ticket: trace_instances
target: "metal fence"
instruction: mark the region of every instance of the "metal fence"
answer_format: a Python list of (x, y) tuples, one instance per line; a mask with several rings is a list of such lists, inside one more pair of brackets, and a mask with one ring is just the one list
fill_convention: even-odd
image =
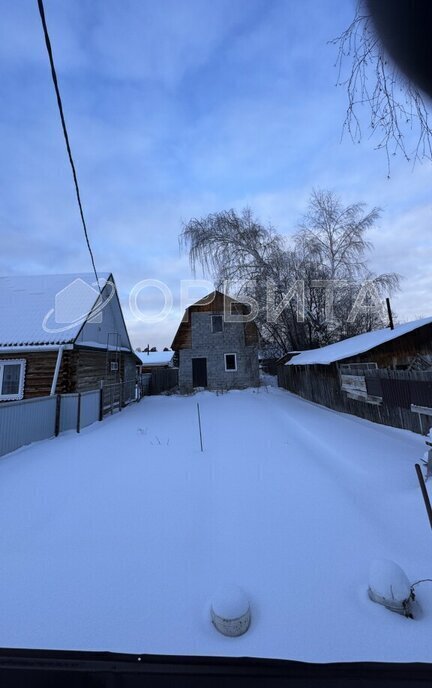
[(100, 389), (83, 392), (41, 397), (13, 402), (0, 403), (0, 457), (23, 446), (39, 440), (50, 438), (69, 430), (78, 431), (97, 421), (101, 421), (105, 416), (120, 411), (130, 403), (139, 401), (145, 394), (157, 394), (175, 387), (178, 382), (178, 369), (157, 370), (149, 374), (143, 374), (138, 383), (133, 379), (111, 384), (103, 385)]
[(0, 403), (0, 456), (7, 454), (23, 446), (39, 440), (50, 438), (69, 430), (79, 431), (97, 421), (101, 421), (105, 415), (118, 411), (131, 402), (139, 400), (141, 396), (134, 379), (85, 392), (39, 397), (33, 399), (10, 402)]
[(21, 401), (9, 402), (0, 405), (0, 457), (32, 442), (53, 437), (56, 431), (56, 415), (57, 399), (54, 395)]
[(86, 392), (60, 395), (60, 404), (58, 432), (74, 429), (78, 431), (100, 419), (100, 390), (94, 390)]

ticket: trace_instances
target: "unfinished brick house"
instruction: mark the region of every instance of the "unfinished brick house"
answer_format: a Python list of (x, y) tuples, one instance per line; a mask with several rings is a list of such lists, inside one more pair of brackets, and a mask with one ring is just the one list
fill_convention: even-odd
[(173, 341), (171, 348), (177, 353), (179, 372), (179, 390), (186, 392), (196, 388), (205, 388), (217, 390), (238, 389), (259, 385), (258, 347), (259, 339), (258, 329), (254, 321), (248, 321), (249, 306), (218, 291), (214, 291), (187, 308)]

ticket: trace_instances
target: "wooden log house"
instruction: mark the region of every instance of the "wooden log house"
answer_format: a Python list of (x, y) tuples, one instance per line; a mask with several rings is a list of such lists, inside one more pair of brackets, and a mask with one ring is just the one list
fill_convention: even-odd
[(101, 385), (107, 385), (135, 379), (136, 367), (140, 362), (133, 350), (126, 327), (112, 274), (106, 273), (100, 276), (101, 292), (97, 287), (94, 276), (87, 274), (0, 277), (0, 402), (57, 394), (99, 389)]

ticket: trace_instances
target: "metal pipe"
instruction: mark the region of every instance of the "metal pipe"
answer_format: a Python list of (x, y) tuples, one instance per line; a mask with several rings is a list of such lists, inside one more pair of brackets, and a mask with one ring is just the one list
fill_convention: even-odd
[(60, 368), (62, 360), (62, 356), (64, 347), (60, 346), (57, 357), (52, 383), (50, 395), (55, 395)]
[(27, 353), (34, 352), (57, 351), (61, 348), (64, 350), (71, 350), (74, 348), (73, 344), (67, 344), (63, 345), (56, 344), (58, 345), (41, 345), (35, 346), (31, 345), (19, 346), (0, 346), (0, 355), (3, 353), (15, 353), (17, 354), (25, 352)]

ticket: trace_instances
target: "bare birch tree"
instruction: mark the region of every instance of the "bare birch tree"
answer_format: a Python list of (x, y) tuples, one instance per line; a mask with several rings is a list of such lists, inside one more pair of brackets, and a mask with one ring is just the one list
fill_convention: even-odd
[[(337, 84), (346, 89), (348, 103), (343, 128), (354, 142), (359, 142), (363, 135), (361, 110), (368, 110), (367, 127), (377, 142), (377, 148), (386, 150), (388, 173), (390, 173), (391, 158), (400, 153), (408, 160), (432, 159), (432, 132), (426, 100), (416, 85), (403, 75), (391, 59), (387, 56), (377, 35), (365, 0), (359, 0), (353, 20), (346, 30), (331, 41), (338, 49), (336, 64), (338, 71)], [(411, 140), (415, 142), (411, 148)]]
[[(239, 214), (232, 210), (215, 213), (199, 219), (192, 219), (184, 226), (180, 237), (181, 245), (188, 250), (192, 269), (199, 267), (220, 287), (225, 283), (229, 283), (231, 293), (253, 297), (260, 306), (257, 322), (264, 340), (276, 346), (280, 353), (289, 350), (300, 350), (328, 343), (387, 323), (372, 309), (364, 309), (352, 323), (348, 318), (361, 284), (366, 281), (372, 283), (377, 294), (386, 296), (398, 287), (398, 276), (393, 274), (374, 276), (367, 266), (367, 253), (371, 247), (365, 235), (378, 219), (378, 208), (365, 214), (362, 203), (344, 207), (335, 195), (326, 191), (314, 191), (308, 209), (297, 232), (292, 237), (282, 236), (272, 226), (266, 227), (256, 219), (250, 209), (245, 209)], [(285, 304), (275, 321), (268, 317), (269, 284), (276, 302)], [(295, 288), (296, 284), (301, 289), (305, 316), (300, 318)], [(292, 298), (286, 299), (287, 294), (292, 294)]]

